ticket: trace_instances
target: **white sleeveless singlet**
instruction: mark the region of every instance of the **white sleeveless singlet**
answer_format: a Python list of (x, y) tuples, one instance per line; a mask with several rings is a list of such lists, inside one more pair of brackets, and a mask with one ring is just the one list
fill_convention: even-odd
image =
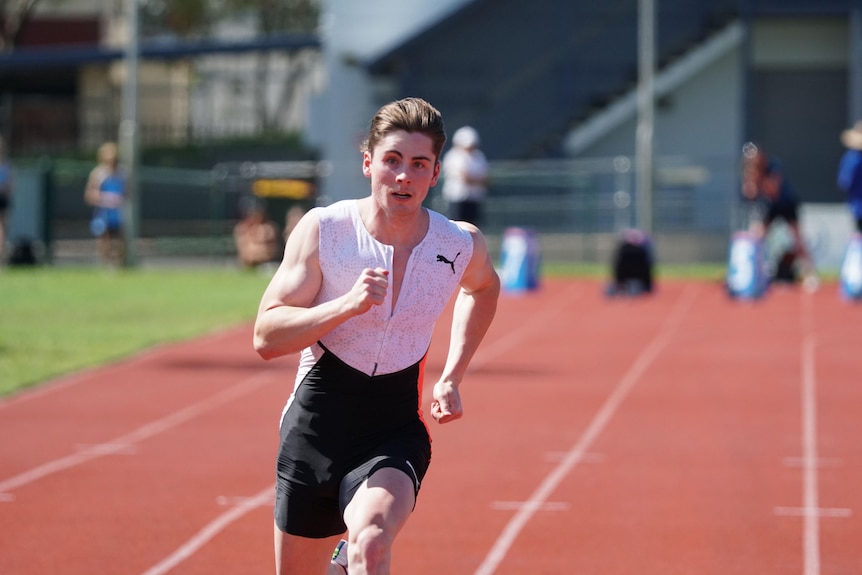
[[(419, 362), (427, 351), (435, 323), (456, 290), (472, 256), (473, 244), (471, 235), (440, 214), (429, 210), (430, 221), (427, 234), (411, 253), (402, 282), (396, 308), (392, 310), (391, 289), (382, 304), (374, 306), (367, 312), (348, 320), (321, 338), (320, 343), (344, 362), (367, 375), (381, 375), (397, 372)], [(370, 235), (361, 219), (356, 200), (343, 200), (325, 208), (315, 208), (320, 223), (319, 258), (324, 282), (313, 305), (339, 297), (350, 290), (364, 268), (392, 269), (393, 247), (377, 241)], [(297, 386), (324, 351), (316, 344), (302, 350), (296, 381)]]

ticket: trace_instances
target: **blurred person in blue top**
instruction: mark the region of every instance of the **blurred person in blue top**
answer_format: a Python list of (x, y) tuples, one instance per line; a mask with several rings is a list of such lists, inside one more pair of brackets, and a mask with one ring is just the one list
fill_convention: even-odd
[(742, 192), (745, 199), (750, 201), (757, 207), (758, 221), (754, 222), (751, 228), (757, 238), (763, 239), (775, 221), (781, 218), (788, 226), (792, 234), (793, 244), (791, 252), (795, 260), (801, 265), (804, 278), (803, 283), (805, 288), (812, 291), (820, 285), (812, 259), (806, 247), (799, 225), (799, 199), (786, 177), (783, 168), (777, 160), (770, 157), (762, 147), (749, 142), (743, 148), (743, 171)]
[(97, 154), (98, 164), (90, 173), (85, 190), (85, 202), (94, 208), (93, 215), (90, 225), (91, 233), (97, 238), (99, 254), (103, 262), (117, 266), (123, 265), (125, 255), (125, 242), (123, 234), (123, 206), (125, 199), (125, 178), (118, 166), (118, 148), (114, 142), (106, 142), (99, 147)]
[(855, 221), (856, 231), (862, 233), (862, 121), (856, 123), (853, 127), (842, 132), (841, 141), (847, 149), (840, 161), (837, 178), (837, 184), (839, 188), (846, 192), (852, 215)]
[(6, 225), (7, 215), (11, 205), (11, 201), (13, 182), (13, 174), (11, 165), (7, 157), (4, 139), (0, 138), (0, 263), (2, 260), (6, 239)]

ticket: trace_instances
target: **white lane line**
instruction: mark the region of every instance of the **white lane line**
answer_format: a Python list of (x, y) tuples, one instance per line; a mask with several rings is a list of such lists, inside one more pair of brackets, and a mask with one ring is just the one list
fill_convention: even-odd
[(819, 524), (818, 478), (817, 465), (818, 458), (817, 439), (817, 416), (815, 351), (816, 339), (810, 335), (804, 338), (802, 350), (802, 424), (803, 462), (803, 507), (805, 511), (803, 515), (804, 529), (803, 533), (804, 575), (820, 575)]
[(50, 475), (107, 455), (128, 453), (134, 444), (166, 431), (190, 420), (210, 410), (234, 400), (251, 392), (268, 382), (279, 373), (271, 369), (250, 377), (227, 389), (205, 400), (198, 402), (145, 425), (129, 433), (100, 444), (91, 445), (72, 454), (48, 462), (0, 482), (0, 494), (8, 496), (10, 491)]
[(803, 503), (801, 507), (776, 507), (773, 512), (777, 515), (803, 517), (802, 543), (803, 551), (803, 575), (820, 575), (821, 568), (820, 545), (820, 518), (844, 518), (852, 516), (852, 510), (845, 508), (819, 508), (819, 485), (818, 468), (829, 465), (838, 466), (842, 463), (840, 459), (820, 459), (818, 452), (817, 404), (816, 351), (818, 338), (813, 334), (814, 324), (814, 313), (812, 300), (804, 297), (800, 324), (805, 335), (801, 348), (801, 398), (802, 458), (785, 460), (785, 465), (794, 464), (802, 467), (803, 493)]
[(839, 458), (820, 458), (814, 462), (810, 462), (801, 457), (785, 457), (782, 463), (787, 467), (802, 467), (809, 464), (814, 465), (819, 468), (834, 468), (843, 466), (843, 460)]
[(236, 505), (212, 521), (185, 543), (164, 559), (146, 571), (143, 575), (162, 575), (169, 572), (175, 567), (194, 554), (228, 526), (249, 512), (261, 506), (274, 503), (275, 485), (273, 484), (251, 498), (236, 498)]
[(107, 455), (132, 455), (136, 453), (137, 449), (135, 445), (126, 444), (104, 443), (99, 444), (80, 444), (76, 445), (76, 451), (86, 452), (103, 453)]
[[(606, 460), (606, 456), (604, 454), (596, 453), (585, 453), (581, 459), (581, 463), (602, 463)], [(553, 451), (555, 452), (548, 452), (545, 456), (545, 461), (550, 462), (560, 462), (567, 456), (567, 452)]]
[(474, 575), (492, 575), (503, 559), (522, 529), (563, 480), (578, 463), (582, 461), (591, 445), (603, 431), (628, 394), (652, 363), (668, 344), (679, 323), (693, 302), (695, 294), (693, 286), (689, 286), (661, 327), (657, 335), (637, 358), (631, 368), (624, 375), (611, 394), (597, 413), (584, 433), (558, 466), (547, 476), (525, 504), (515, 514), (506, 526), (477, 570)]
[(523, 510), (536, 511), (565, 511), (570, 509), (570, 504), (565, 502), (545, 502), (537, 506), (533, 505), (529, 502), (511, 501), (496, 501), (491, 503), (491, 508), (494, 510), (510, 511), (515, 510), (519, 511)]
[(852, 510), (848, 508), (821, 508), (813, 509), (798, 507), (774, 507), (774, 514), (780, 516), (805, 517), (812, 516), (816, 518), (822, 517), (833, 518), (847, 518), (852, 516)]

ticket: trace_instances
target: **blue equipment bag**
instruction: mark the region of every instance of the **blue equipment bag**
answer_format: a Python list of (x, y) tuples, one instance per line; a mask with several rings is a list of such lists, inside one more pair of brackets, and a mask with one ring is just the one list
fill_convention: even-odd
[(848, 243), (843, 259), (840, 271), (840, 291), (842, 296), (849, 300), (858, 300), (862, 299), (862, 234), (854, 233)]
[(535, 231), (523, 228), (514, 227), (505, 229), (501, 252), (501, 282), (503, 290), (514, 293), (536, 290), (539, 284), (539, 271), (541, 255), (538, 235)]
[(753, 300), (764, 296), (769, 281), (765, 272), (763, 248), (762, 244), (753, 234), (746, 232), (736, 232), (732, 237), (730, 245), (726, 285), (729, 294), (732, 298)]

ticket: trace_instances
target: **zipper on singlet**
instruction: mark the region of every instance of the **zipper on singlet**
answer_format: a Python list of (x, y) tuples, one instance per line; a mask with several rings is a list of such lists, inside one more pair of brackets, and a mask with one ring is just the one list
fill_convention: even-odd
[(389, 329), (391, 323), (390, 319), (387, 319), (383, 329), (383, 333), (377, 353), (373, 367), (372, 371), (371, 376), (375, 375), (379, 365), (381, 355), (386, 347), (386, 343), (388, 339), (388, 335)]

